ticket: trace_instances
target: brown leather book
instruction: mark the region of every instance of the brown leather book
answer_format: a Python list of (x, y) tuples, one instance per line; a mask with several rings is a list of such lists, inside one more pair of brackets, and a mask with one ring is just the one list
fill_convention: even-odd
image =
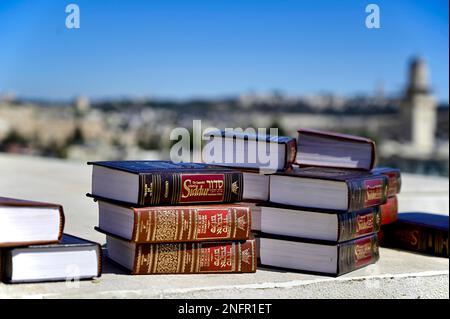
[(247, 273), (256, 271), (256, 244), (253, 238), (246, 241), (236, 241), (185, 243), (143, 244), (139, 244), (125, 241), (111, 236), (107, 236), (108, 257), (116, 263), (131, 271), (132, 275), (161, 274), (183, 274), (206, 273)]
[(298, 129), (297, 150), (296, 163), (301, 166), (310, 166), (355, 169), (368, 170), (372, 169), (375, 163), (376, 155), (376, 149), (374, 141), (367, 138), (345, 134), (308, 129)]
[(165, 206), (136, 208), (128, 207), (105, 201), (98, 201), (99, 209), (99, 224), (98, 231), (108, 234), (113, 234), (124, 239), (138, 243), (156, 243), (189, 242), (226, 240), (245, 240), (249, 238), (251, 225), (251, 219), (250, 206), (234, 204), (185, 206)]
[(10, 247), (31, 245), (40, 244), (50, 244), (59, 242), (62, 236), (64, 225), (64, 215), (62, 205), (47, 203), (0, 197), (0, 216), (3, 217), (0, 226), (0, 247)]

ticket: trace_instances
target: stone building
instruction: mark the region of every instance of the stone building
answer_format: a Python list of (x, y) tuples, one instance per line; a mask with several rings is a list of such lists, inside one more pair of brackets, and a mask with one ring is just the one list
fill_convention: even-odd
[(434, 150), (436, 145), (435, 141), (437, 120), (437, 104), (429, 89), (429, 72), (425, 61), (421, 58), (414, 58), (410, 66), (408, 84), (405, 93), (405, 95), (400, 105), (401, 122), (399, 126), (403, 142), (410, 143), (415, 150), (424, 154), (429, 154)]

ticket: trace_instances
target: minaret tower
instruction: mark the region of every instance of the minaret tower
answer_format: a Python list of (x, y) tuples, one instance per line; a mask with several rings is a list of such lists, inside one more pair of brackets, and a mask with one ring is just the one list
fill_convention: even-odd
[(431, 153), (435, 147), (435, 138), (437, 115), (436, 103), (433, 97), (430, 93), (429, 84), (429, 74), (427, 66), (424, 60), (420, 58), (414, 58), (410, 64), (409, 75), (409, 82), (406, 89), (405, 95), (401, 104), (401, 134), (405, 140), (412, 143), (418, 153)]

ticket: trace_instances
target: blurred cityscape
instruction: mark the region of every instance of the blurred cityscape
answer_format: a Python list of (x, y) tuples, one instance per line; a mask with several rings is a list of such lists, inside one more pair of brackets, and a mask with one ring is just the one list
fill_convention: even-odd
[(378, 164), (400, 167), (403, 171), (430, 175), (449, 175), (449, 106), (438, 104), (429, 88), (429, 79), (426, 61), (415, 57), (409, 63), (403, 92), (395, 96), (386, 95), (382, 86), (372, 94), (349, 97), (326, 94), (303, 96), (288, 96), (279, 91), (263, 94), (251, 92), (236, 97), (192, 100), (132, 99), (99, 100), (91, 101), (88, 97), (80, 96), (71, 101), (60, 102), (26, 99), (5, 92), (0, 98), (0, 152), (63, 158), (74, 160), (168, 159), (170, 146), (175, 142), (169, 139), (171, 130), (176, 127), (192, 128), (192, 120), (202, 119), (202, 126), (222, 128), (277, 127), (280, 135), (296, 136), (296, 129), (302, 127), (329, 130), (366, 136), (376, 140), (378, 147)]

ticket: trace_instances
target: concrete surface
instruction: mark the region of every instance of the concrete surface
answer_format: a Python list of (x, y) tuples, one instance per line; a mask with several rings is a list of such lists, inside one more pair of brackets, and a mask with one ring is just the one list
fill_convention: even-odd
[[(62, 283), (52, 283), (9, 285), (0, 284), (0, 298), (227, 298), (231, 297), (236, 298), (449, 298), (449, 259), (433, 257), (396, 250), (380, 248), (381, 257), (378, 263), (343, 276), (336, 278), (260, 269), (254, 274), (204, 275), (184, 275), (130, 276), (106, 261), (103, 277), (90, 281), (83, 281), (77, 285)], [(61, 203), (65, 207), (66, 221), (66, 232), (104, 244), (105, 237), (92, 229), (98, 222), (96, 205), (84, 195), (90, 190), (91, 168), (84, 163), (0, 154), (0, 196), (23, 198)], [(448, 179), (444, 178), (419, 176), (403, 174), (403, 191), (399, 197), (400, 211), (424, 211), (449, 215), (449, 190)]]

